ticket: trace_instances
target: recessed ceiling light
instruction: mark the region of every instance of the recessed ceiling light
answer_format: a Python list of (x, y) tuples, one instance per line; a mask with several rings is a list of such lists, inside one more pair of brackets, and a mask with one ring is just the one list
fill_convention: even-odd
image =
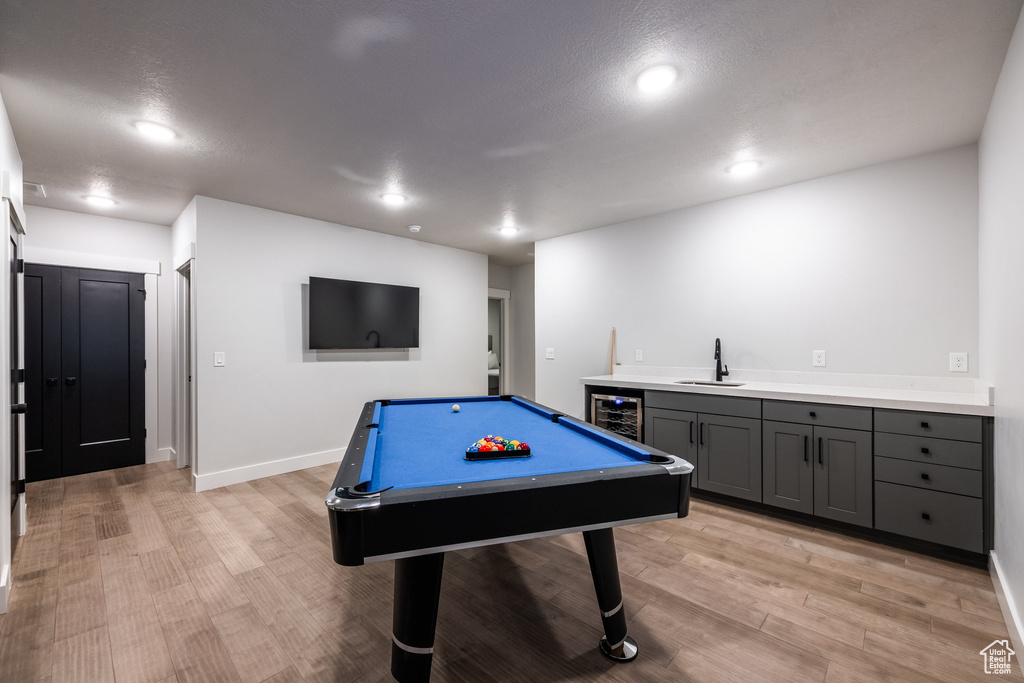
[(667, 65), (657, 65), (649, 68), (643, 71), (638, 77), (636, 82), (638, 87), (642, 92), (649, 93), (653, 93), (662, 92), (672, 85), (676, 78), (677, 72), (673, 66)]
[(408, 227), (409, 231), (413, 233), (417, 233), (421, 230), (421, 226), (419, 225), (409, 225)]
[(396, 193), (386, 193), (380, 196), (382, 200), (386, 205), (396, 207), (404, 205), (407, 201), (407, 199), (404, 195)]
[(89, 195), (82, 197), (91, 205), (100, 208), (109, 208), (114, 206), (117, 202), (111, 198), (97, 195)]
[(761, 164), (759, 161), (753, 160), (745, 160), (734, 163), (725, 170), (731, 175), (738, 178), (747, 177), (753, 174), (757, 171)]
[(134, 125), (141, 135), (152, 140), (160, 142), (168, 142), (172, 140), (176, 137), (176, 133), (168, 127), (161, 124), (149, 121), (136, 121)]
[(500, 234), (506, 237), (511, 237), (519, 232), (518, 228), (511, 226), (505, 226), (499, 229)]

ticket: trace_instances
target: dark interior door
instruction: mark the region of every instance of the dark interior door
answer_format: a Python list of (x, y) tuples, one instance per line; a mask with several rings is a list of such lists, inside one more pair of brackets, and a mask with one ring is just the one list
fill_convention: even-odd
[(28, 482), (61, 477), (61, 457), (62, 376), (61, 369), (61, 267), (28, 264), (25, 269), (24, 285), (25, 329), (26, 402), (28, 407), (25, 422), (26, 473)]
[(32, 314), (27, 317), (26, 358), (29, 394), (38, 396), (38, 413), (29, 403), (29, 476), (31, 480), (70, 475), (145, 463), (145, 433), (144, 278), (143, 274), (31, 265), (25, 269), (34, 287), (29, 297)]

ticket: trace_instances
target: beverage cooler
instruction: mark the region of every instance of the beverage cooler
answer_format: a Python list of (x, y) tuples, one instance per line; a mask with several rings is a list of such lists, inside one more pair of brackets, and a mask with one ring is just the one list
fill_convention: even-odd
[(592, 393), (590, 397), (589, 413), (591, 423), (633, 440), (642, 441), (643, 434), (642, 427), (642, 398), (638, 397)]

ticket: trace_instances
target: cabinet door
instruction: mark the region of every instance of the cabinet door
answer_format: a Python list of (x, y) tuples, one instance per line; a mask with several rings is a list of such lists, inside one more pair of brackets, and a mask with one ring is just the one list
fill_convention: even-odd
[(755, 419), (699, 414), (698, 419), (698, 479), (700, 488), (748, 500), (760, 502), (762, 498), (761, 453), (761, 420)]
[(763, 503), (809, 514), (814, 511), (814, 471), (812, 463), (812, 439), (814, 427), (808, 425), (763, 421)]
[(695, 472), (691, 479), (691, 486), (696, 488), (698, 477), (696, 473), (697, 459), (697, 415), (690, 412), (652, 408), (645, 410), (645, 444), (683, 458), (695, 466)]
[(814, 515), (868, 527), (872, 527), (872, 469), (871, 432), (823, 427), (814, 427)]

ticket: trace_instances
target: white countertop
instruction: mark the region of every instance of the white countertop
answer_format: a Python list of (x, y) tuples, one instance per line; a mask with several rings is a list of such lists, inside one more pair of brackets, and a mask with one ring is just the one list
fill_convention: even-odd
[[(741, 386), (708, 386), (679, 384), (680, 381), (708, 381), (708, 376), (703, 372), (695, 373), (680, 369), (684, 374), (631, 374), (625, 369), (612, 375), (602, 375), (581, 378), (580, 384), (700, 394), (822, 403), (983, 416), (994, 416), (993, 393), (991, 387), (980, 382), (944, 383), (940, 377), (932, 381), (922, 381), (918, 378), (884, 378), (880, 381), (861, 380), (859, 376), (849, 376), (850, 385), (765, 381), (752, 378), (750, 382), (740, 376), (742, 371), (735, 371), (725, 381), (743, 382)], [(919, 384), (931, 385), (928, 389), (920, 388)], [(940, 390), (954, 388), (974, 390)], [(864, 386), (852, 386), (855, 382)], [(829, 379), (842, 376), (833, 375)]]

